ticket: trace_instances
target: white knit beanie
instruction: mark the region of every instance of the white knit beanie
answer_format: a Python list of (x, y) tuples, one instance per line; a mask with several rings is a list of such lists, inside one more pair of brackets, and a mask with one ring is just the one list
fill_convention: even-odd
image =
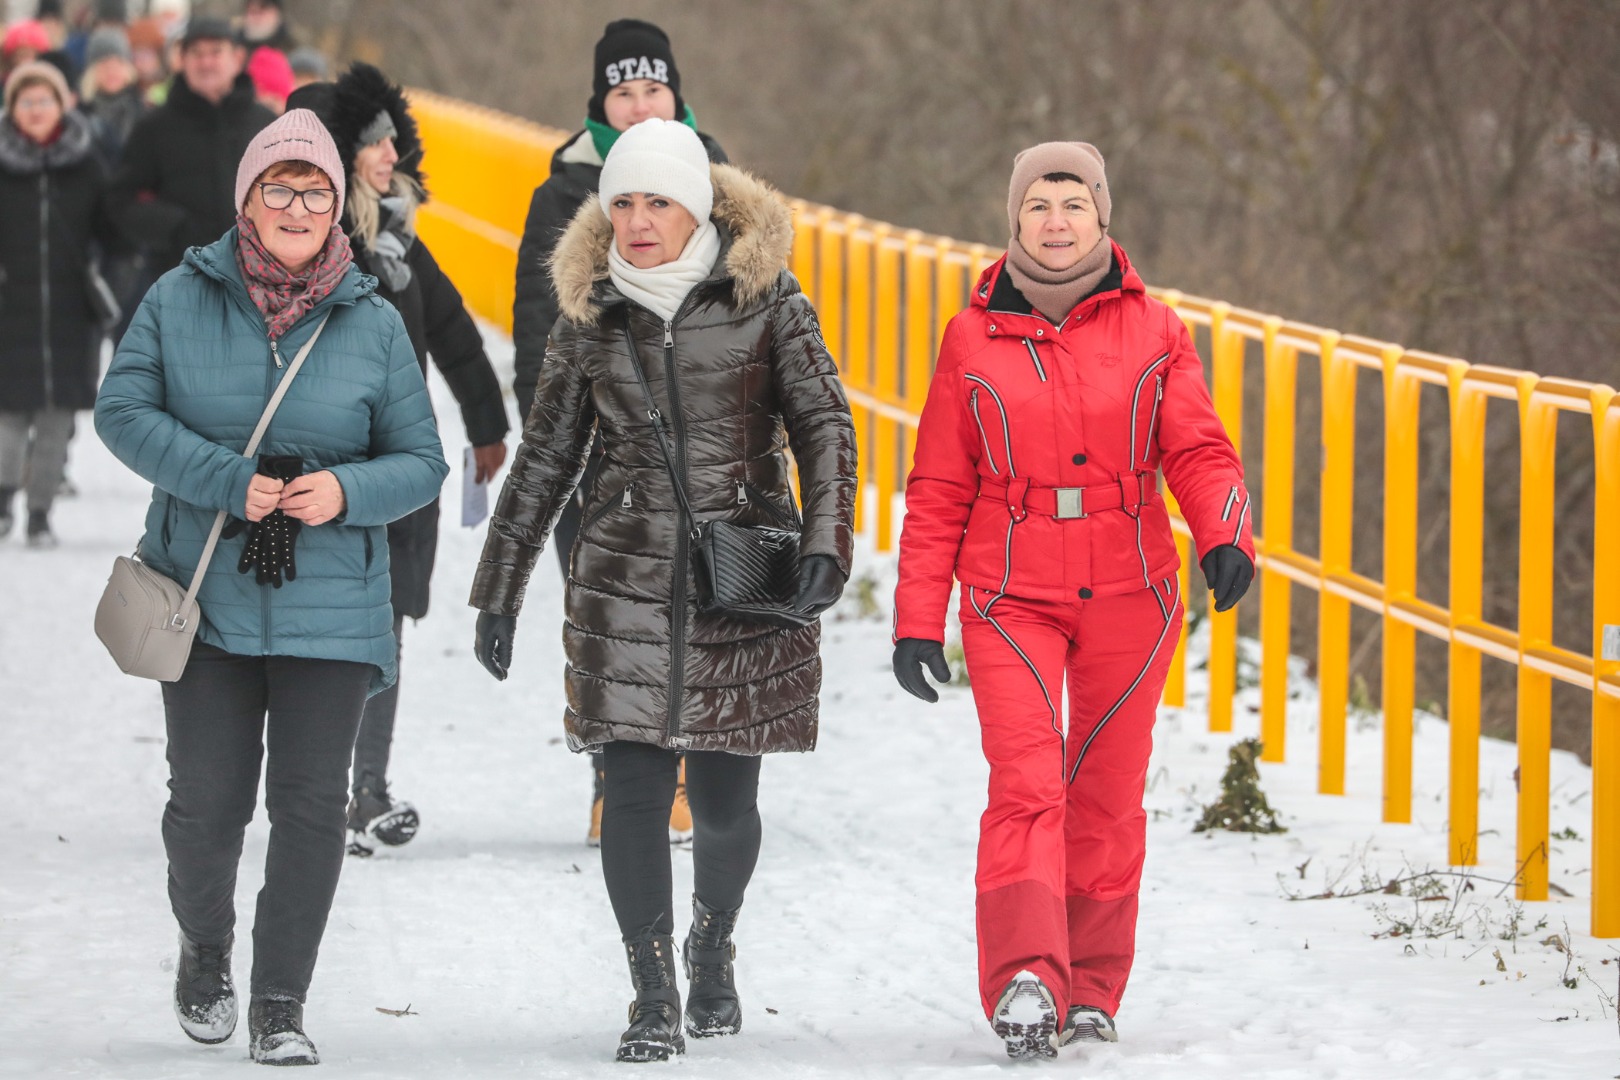
[(621, 133), (607, 155), (600, 177), (599, 202), (603, 212), (610, 216), (611, 199), (623, 194), (636, 193), (664, 195), (686, 208), (701, 225), (709, 220), (713, 205), (713, 189), (710, 177), (710, 161), (699, 137), (692, 128), (681, 122), (650, 118)]
[(236, 180), (236, 210), (241, 210), (255, 181), (272, 166), (287, 161), (303, 161), (321, 168), (337, 193), (337, 201), (332, 214), (334, 223), (341, 218), (344, 200), (345, 178), (342, 162), (330, 133), (313, 111), (301, 108), (288, 111), (259, 132), (249, 144), (239, 164)]

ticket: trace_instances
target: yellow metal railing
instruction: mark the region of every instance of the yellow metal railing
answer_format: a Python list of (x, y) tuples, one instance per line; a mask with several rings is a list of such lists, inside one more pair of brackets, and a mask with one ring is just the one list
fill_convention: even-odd
[[(1263, 364), (1264, 399), (1259, 560), (1261, 734), (1267, 760), (1284, 760), (1292, 586), (1310, 587), (1318, 595), (1319, 791), (1344, 794), (1352, 607), (1374, 612), (1382, 619), (1383, 819), (1410, 821), (1417, 633), (1445, 641), (1449, 649), (1450, 806), (1448, 858), (1453, 865), (1473, 865), (1478, 857), (1478, 772), (1481, 657), (1490, 656), (1517, 665), (1518, 896), (1543, 901), (1548, 891), (1551, 684), (1556, 678), (1592, 693), (1592, 933), (1620, 937), (1620, 661), (1602, 659), (1603, 628), (1620, 624), (1620, 401), (1609, 387), (1480, 366), (1162, 291), (1191, 331), (1207, 337), (1215, 406), (1236, 441), (1242, 437), (1246, 353), (1256, 344)], [(940, 334), (997, 250), (896, 228), (822, 206), (797, 201), (793, 270), (821, 315), (825, 336), (843, 371), (863, 454), (859, 528), (886, 552), (895, 542), (895, 498), (903, 486)], [(424, 209), (420, 230), (476, 311), (509, 328), (515, 258), (528, 203), (564, 133), (418, 91), (411, 96), (425, 139), (434, 200)], [(1555, 646), (1552, 616), (1556, 428), (1565, 412), (1591, 417), (1596, 480), (1592, 642), (1590, 654)], [(1518, 627), (1508, 628), (1483, 621), (1482, 594), (1486, 404), (1493, 397), (1517, 403), (1521, 446)], [(1449, 608), (1417, 595), (1420, 400), (1425, 385), (1447, 391), (1451, 439)], [(1381, 379), (1384, 411), (1383, 582), (1352, 570), (1352, 514), (1357, 454), (1355, 400), (1362, 374)], [(1297, 551), (1293, 533), (1298, 369), (1302, 356), (1318, 364), (1322, 401), (1318, 556)], [(1211, 613), (1209, 724), (1214, 731), (1233, 729), (1238, 612)], [(1180, 705), (1185, 686), (1185, 631), (1172, 670), (1165, 700)], [(1185, 524), (1176, 519), (1185, 593), (1191, 560)]]

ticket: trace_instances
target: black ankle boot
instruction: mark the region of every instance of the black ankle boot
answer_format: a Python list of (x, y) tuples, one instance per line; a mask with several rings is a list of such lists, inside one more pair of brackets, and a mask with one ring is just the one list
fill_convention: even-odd
[(302, 1029), (303, 1007), (298, 1001), (282, 998), (253, 998), (249, 1013), (250, 1055), (253, 1061), (264, 1064), (282, 1066), (319, 1064), (318, 1051)]
[(685, 1052), (685, 1043), (680, 1031), (681, 1005), (674, 964), (673, 936), (654, 933), (648, 930), (625, 942), (636, 998), (629, 1008), (629, 1026), (621, 1037), (616, 1057), (623, 1062), (661, 1061)]
[(710, 909), (693, 896), (693, 923), (683, 948), (683, 962), (689, 982), (688, 997), (685, 1013), (685, 1031), (695, 1038), (737, 1034), (742, 1026), (739, 998), (736, 990), (733, 963), (735, 948), (731, 938), (740, 910), (718, 911)]
[(175, 1013), (183, 1031), (193, 1040), (205, 1044), (216, 1044), (228, 1040), (234, 1032), (238, 1016), (237, 1000), (231, 978), (230, 963), (234, 937), (229, 935), (222, 945), (196, 944), (181, 933), (174, 994)]

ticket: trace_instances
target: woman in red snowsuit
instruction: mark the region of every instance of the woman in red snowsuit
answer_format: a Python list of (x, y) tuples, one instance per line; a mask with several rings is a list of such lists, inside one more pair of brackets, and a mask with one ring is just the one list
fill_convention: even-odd
[[(1070, 1039), (1116, 1039), (1113, 1022), (1132, 962), (1146, 828), (1142, 801), (1153, 722), (1182, 620), (1177, 553), (1157, 478), (1161, 470), (1191, 528), (1218, 611), (1237, 603), (1254, 574), (1249, 501), (1238, 456), (1212, 406), (1200, 361), (1178, 315), (1148, 295), (1123, 250), (1106, 235), (1111, 206), (1102, 157), (1089, 143), (1045, 143), (1018, 155), (1009, 191), (1009, 253), (981, 275), (968, 308), (950, 320), (922, 415), (900, 549), (893, 669), (903, 688), (929, 702), (938, 699), (921, 670), (948, 681), (942, 645), (953, 577), (960, 582), (963, 645), (990, 769), (988, 809), (983, 814), (976, 876), (980, 987), (984, 1008), (1012, 1057), (1049, 1056)], [(1060, 712), (1066, 684), (1070, 703), (1066, 736)]]

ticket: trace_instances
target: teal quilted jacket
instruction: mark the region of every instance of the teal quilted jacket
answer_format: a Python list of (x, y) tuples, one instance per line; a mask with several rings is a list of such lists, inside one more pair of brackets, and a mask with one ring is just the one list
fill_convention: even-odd
[(247, 485), (257, 462), (241, 455), (274, 388), (328, 310), (332, 317), (269, 425), (258, 454), (298, 455), (309, 473), (327, 468), (339, 479), (347, 502), (342, 518), (300, 532), (296, 548), (297, 578), (276, 589), (236, 570), (247, 535), (221, 541), (201, 586), (199, 640), (238, 655), (279, 655), (355, 661), (375, 665), (374, 692), (396, 680), (386, 524), (433, 500), (448, 470), (414, 350), (396, 308), (374, 295), (375, 279), (352, 268), (334, 291), (274, 344), (238, 273), (233, 228), (218, 243), (189, 250), (180, 266), (166, 273), (147, 293), (102, 382), (95, 409), (96, 431), (116, 456), (155, 487), (139, 549), (145, 562), (184, 585), (190, 582), (216, 512), (243, 517)]

